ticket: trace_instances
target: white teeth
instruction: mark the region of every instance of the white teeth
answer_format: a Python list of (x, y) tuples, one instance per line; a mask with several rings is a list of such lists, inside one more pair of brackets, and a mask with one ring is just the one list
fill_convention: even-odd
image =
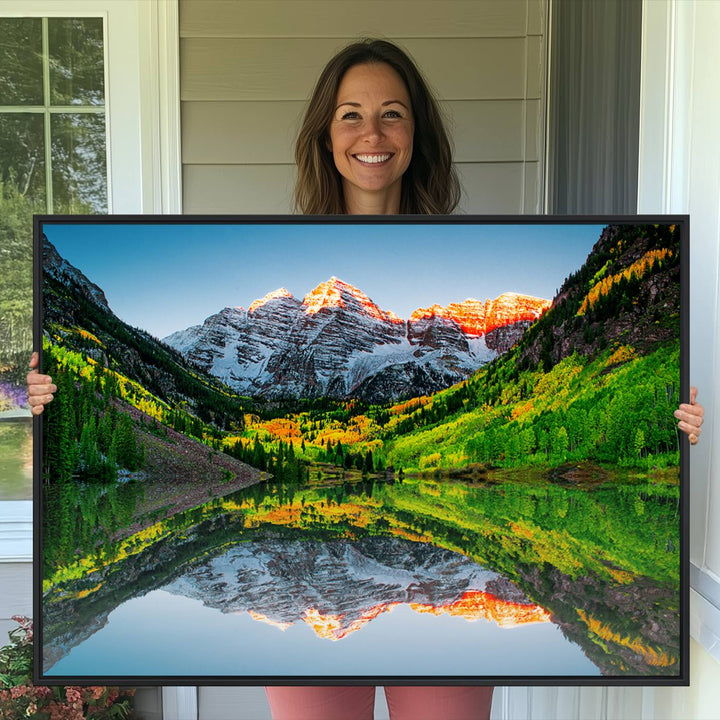
[(356, 159), (362, 162), (367, 163), (378, 163), (383, 162), (387, 160), (391, 157), (391, 154), (384, 154), (380, 155), (355, 155)]

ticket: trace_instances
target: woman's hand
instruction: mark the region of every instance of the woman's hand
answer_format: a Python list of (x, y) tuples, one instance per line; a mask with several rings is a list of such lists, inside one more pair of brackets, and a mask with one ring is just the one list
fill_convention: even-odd
[(52, 383), (52, 377), (39, 374), (37, 369), (39, 362), (39, 354), (35, 351), (32, 355), (29, 365), (31, 369), (27, 376), (28, 394), (28, 399), (31, 409), (32, 415), (38, 415), (42, 413), (45, 405), (53, 400), (53, 395), (57, 390), (56, 385)]
[(701, 433), (701, 426), (703, 422), (704, 410), (703, 406), (696, 402), (698, 391), (696, 387), (690, 387), (690, 404), (684, 403), (680, 404), (679, 408), (674, 412), (674, 416), (679, 420), (678, 424), (678, 428), (682, 431), (688, 434), (690, 443), (694, 445), (698, 442), (698, 438)]

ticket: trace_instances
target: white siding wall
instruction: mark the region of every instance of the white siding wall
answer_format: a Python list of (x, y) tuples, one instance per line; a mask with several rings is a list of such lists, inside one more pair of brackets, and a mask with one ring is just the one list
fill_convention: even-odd
[(360, 3), (350, 0), (180, 0), (182, 144), (184, 213), (292, 213), (291, 199), (295, 176), (293, 146), (305, 104), (322, 67), (336, 51), (360, 36), (381, 36), (398, 42), (410, 52), (442, 100), (456, 147), (455, 157), (464, 188), (460, 211), (474, 213), (509, 213), (540, 212), (543, 172), (541, 155), (545, 108), (545, 50), (546, 0), (370, 0)]

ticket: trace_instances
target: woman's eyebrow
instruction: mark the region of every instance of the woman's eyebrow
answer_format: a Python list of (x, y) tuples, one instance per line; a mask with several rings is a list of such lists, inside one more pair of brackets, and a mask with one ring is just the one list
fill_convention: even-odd
[[(345, 101), (338, 104), (335, 109), (336, 110), (343, 106), (348, 105), (354, 107), (362, 107), (362, 103), (351, 101)], [(384, 107), (391, 104), (399, 104), (405, 108), (409, 109), (405, 103), (399, 100), (393, 100), (388, 100), (381, 103), (381, 106)]]

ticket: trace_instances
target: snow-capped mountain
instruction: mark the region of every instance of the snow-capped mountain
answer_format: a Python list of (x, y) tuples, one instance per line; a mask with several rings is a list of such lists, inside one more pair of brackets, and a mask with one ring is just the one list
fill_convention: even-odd
[[(225, 308), (199, 325), (174, 333), (163, 341), (242, 394), (278, 399), (284, 397), (357, 397), (375, 403), (413, 395), (431, 393), (462, 380), (516, 342), (527, 327), (549, 307), (550, 301), (511, 293), (483, 302), (471, 299), (444, 307), (436, 305), (416, 310), (407, 321), (377, 306), (365, 293), (334, 276), (307, 294), (301, 302), (283, 287), (252, 303), (249, 308)], [(503, 341), (487, 334), (504, 328)]]

